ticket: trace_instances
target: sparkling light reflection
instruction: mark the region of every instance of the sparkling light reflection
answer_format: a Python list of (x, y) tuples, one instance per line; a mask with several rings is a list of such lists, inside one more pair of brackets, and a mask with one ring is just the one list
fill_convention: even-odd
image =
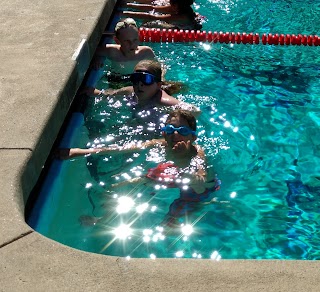
[(136, 208), (136, 212), (140, 214), (146, 211), (149, 205), (148, 203), (144, 203), (142, 204), (137, 206)]
[(89, 188), (92, 187), (92, 183), (87, 183), (85, 186), (85, 188)]
[(184, 256), (184, 252), (182, 251), (177, 251), (175, 254), (176, 257), (180, 258)]
[(227, 128), (231, 126), (230, 122), (229, 121), (225, 121), (227, 122), (224, 122), (224, 127), (226, 127)]
[(235, 198), (237, 195), (237, 193), (235, 192), (231, 192), (230, 196), (231, 198)]
[(120, 226), (116, 228), (113, 232), (114, 233), (116, 238), (119, 239), (123, 240), (128, 238), (132, 233), (132, 228), (131, 230), (130, 225), (125, 224), (121, 224)]
[(123, 196), (118, 198), (118, 205), (116, 209), (117, 213), (120, 214), (127, 213), (131, 210), (135, 203), (132, 198), (125, 196)]
[(157, 226), (156, 229), (157, 231), (162, 232), (163, 232), (164, 228), (161, 226)]
[(183, 225), (181, 228), (181, 232), (182, 230), (183, 235), (188, 236), (190, 236), (193, 232), (194, 230), (192, 225), (189, 224), (185, 224), (187, 225)]
[(144, 242), (146, 243), (150, 242), (151, 239), (150, 236), (144, 236), (143, 239)]
[(213, 260), (218, 261), (221, 259), (221, 255), (217, 252), (219, 251), (215, 251), (211, 254), (210, 258)]
[(206, 43), (205, 44), (204, 42), (203, 47), (206, 51), (209, 51), (211, 49), (211, 45)]
[(148, 235), (152, 235), (153, 234), (153, 230), (149, 229), (144, 229), (143, 231), (143, 235), (148, 236)]

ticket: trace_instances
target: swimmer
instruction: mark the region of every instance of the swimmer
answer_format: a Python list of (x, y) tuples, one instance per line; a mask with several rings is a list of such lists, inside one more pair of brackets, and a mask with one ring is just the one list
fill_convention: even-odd
[(160, 184), (180, 189), (180, 197), (173, 202), (170, 206), (169, 211), (161, 225), (165, 225), (171, 227), (177, 227), (178, 218), (184, 215), (198, 210), (206, 204), (223, 203), (211, 198), (212, 193), (220, 188), (220, 182), (216, 177), (208, 182), (204, 150), (198, 145), (194, 144), (196, 138), (196, 119), (189, 111), (181, 110), (174, 110), (168, 116), (165, 125), (161, 130), (164, 138), (160, 139), (155, 139), (144, 142), (140, 142), (120, 147), (116, 145), (110, 146), (106, 148), (92, 149), (82, 149), (78, 148), (64, 149), (67, 156), (62, 158), (70, 158), (92, 154), (113, 154), (123, 152), (135, 152), (149, 148), (153, 149), (160, 148), (157, 153), (164, 152), (163, 159), (155, 168), (151, 168), (144, 176), (139, 177), (112, 185), (113, 188), (130, 184), (138, 184), (142, 185), (153, 184)]
[[(151, 22), (143, 24), (142, 27), (162, 27), (175, 29), (194, 29), (198, 30), (202, 28), (202, 17), (194, 12), (192, 7), (191, 7), (195, 0), (170, 0), (168, 5), (162, 6), (158, 6), (138, 4), (129, 4), (128, 7), (144, 11), (148, 11), (150, 12), (132, 11), (124, 11), (123, 15), (136, 18)], [(168, 27), (168, 23), (170, 27)]]
[(170, 113), (162, 130), (164, 138), (160, 139), (155, 139), (144, 142), (130, 144), (120, 147), (116, 145), (105, 148), (86, 149), (74, 148), (64, 150), (67, 156), (61, 158), (71, 158), (95, 153), (106, 154), (113, 154), (121, 152), (134, 152), (148, 148), (159, 148), (164, 150), (164, 155), (163, 160), (157, 167), (150, 169), (144, 177), (139, 177), (132, 180), (121, 182), (113, 185), (113, 187), (118, 187), (129, 183), (150, 184), (154, 184), (154, 181), (159, 184), (164, 184), (170, 187), (176, 187), (180, 189), (180, 198), (173, 203), (169, 210), (168, 217), (172, 223), (173, 218), (178, 218), (182, 212), (191, 211), (190, 206), (193, 206), (193, 210), (210, 197), (211, 193), (219, 189), (220, 181), (215, 178), (208, 182), (205, 161), (205, 155), (203, 149), (198, 145), (194, 144), (196, 137), (196, 119), (190, 112), (182, 110), (175, 110)]
[[(157, 147), (163, 148), (165, 154), (163, 158), (166, 163), (170, 162), (165, 169), (170, 168), (174, 177), (180, 176), (185, 178), (189, 176), (190, 183), (197, 193), (202, 193), (206, 190), (204, 182), (207, 180), (207, 175), (205, 165), (205, 157), (203, 149), (198, 145), (194, 144), (196, 138), (196, 120), (193, 114), (188, 111), (179, 109), (171, 112), (168, 116), (165, 125), (161, 130), (164, 138), (148, 140), (144, 142), (132, 143), (122, 146), (112, 145), (105, 148), (97, 148), (83, 149), (77, 148), (65, 149), (66, 157), (59, 157), (63, 159), (66, 159), (89, 154), (102, 153), (113, 154), (121, 152), (125, 153), (132, 152), (148, 148)], [(146, 176), (147, 180), (152, 179), (151, 171)]]
[[(152, 49), (148, 46), (143, 46), (139, 45), (139, 41), (138, 28), (136, 23), (134, 19), (130, 18), (125, 19), (121, 20), (116, 24), (114, 31), (115, 34), (114, 37), (116, 44), (107, 44), (103, 47), (97, 48), (96, 53), (95, 59), (101, 57), (105, 57), (111, 61), (111, 65), (110, 65), (112, 72), (108, 77), (109, 81), (120, 81), (132, 73), (136, 64), (140, 61), (146, 59), (151, 60), (155, 59), (155, 55)], [(97, 60), (92, 63), (94, 63), (96, 69), (102, 66), (101, 60)]]
[(120, 98), (126, 97), (125, 98), (132, 107), (139, 111), (161, 106), (172, 106), (176, 108), (180, 108), (192, 111), (196, 115), (200, 115), (200, 109), (193, 105), (180, 101), (166, 92), (177, 90), (172, 87), (179, 83), (167, 82), (162, 81), (162, 71), (161, 64), (154, 60), (142, 60), (135, 67), (132, 74), (130, 76), (130, 80), (133, 85), (113, 90), (101, 90), (94, 88), (90, 88), (85, 91), (89, 95), (96, 95)]

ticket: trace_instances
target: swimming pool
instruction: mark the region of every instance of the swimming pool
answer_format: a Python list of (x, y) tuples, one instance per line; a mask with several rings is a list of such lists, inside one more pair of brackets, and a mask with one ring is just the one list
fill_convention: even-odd
[[(140, 187), (133, 190), (130, 186), (119, 193), (111, 192), (108, 186), (115, 181), (145, 171), (152, 166), (143, 164), (145, 158), (141, 155), (106, 157), (89, 157), (56, 164), (49, 180), (54, 179), (45, 190), (47, 194), (43, 200), (39, 220), (34, 220), (36, 231), (65, 244), (88, 251), (112, 255), (134, 257), (175, 257), (224, 259), (319, 259), (319, 165), (317, 154), (320, 143), (320, 137), (316, 130), (319, 125), (319, 47), (288, 47), (236, 45), (232, 46), (217, 44), (209, 46), (198, 43), (185, 44), (152, 44), (157, 56), (168, 65), (167, 80), (181, 80), (189, 86), (189, 92), (181, 94), (179, 98), (197, 104), (203, 112), (199, 119), (198, 143), (206, 149), (209, 168), (213, 169), (222, 181), (221, 189), (211, 196), (230, 203), (222, 204), (204, 204), (197, 208), (189, 218), (178, 218), (182, 228), (166, 230), (160, 224), (172, 203), (179, 195), (176, 189), (169, 190)], [(231, 1), (203, 1), (198, 7), (199, 12), (215, 20), (214, 30), (266, 33), (270, 32), (315, 34), (320, 21), (315, 17), (320, 8), (316, 4), (297, 1), (288, 3)], [(72, 133), (67, 135), (73, 139), (64, 143), (75, 146), (113, 143), (116, 138), (122, 143), (157, 133), (156, 127), (141, 128), (138, 124), (129, 128), (124, 121), (132, 119), (125, 104), (97, 100), (89, 102), (82, 121), (82, 115), (77, 115), (73, 118)], [(204, 29), (209, 30), (211, 24), (207, 22)], [(293, 23), (287, 24), (288, 19), (294, 19)], [(285, 12), (287, 19), (280, 17)], [(95, 218), (103, 218), (98, 223)], [(298, 6), (300, 13), (295, 13)]]

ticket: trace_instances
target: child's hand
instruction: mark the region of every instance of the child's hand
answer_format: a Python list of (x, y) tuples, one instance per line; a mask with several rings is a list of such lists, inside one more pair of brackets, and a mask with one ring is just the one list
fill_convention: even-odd
[(192, 145), (190, 140), (189, 140), (186, 142), (182, 141), (178, 142), (173, 146), (172, 150), (179, 153), (183, 154), (185, 153), (187, 154), (191, 149), (191, 145)]
[(195, 181), (199, 183), (204, 183), (206, 180), (206, 173), (202, 171), (197, 171), (199, 172), (195, 173)]

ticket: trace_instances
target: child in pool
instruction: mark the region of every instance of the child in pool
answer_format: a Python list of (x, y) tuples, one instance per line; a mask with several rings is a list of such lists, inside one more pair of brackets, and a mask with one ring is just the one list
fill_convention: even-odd
[(194, 144), (196, 137), (196, 119), (189, 111), (181, 110), (175, 110), (170, 113), (162, 130), (164, 138), (151, 140), (132, 144), (121, 147), (116, 145), (105, 148), (93, 149), (83, 149), (77, 148), (65, 149), (67, 156), (61, 158), (71, 158), (95, 153), (108, 154), (123, 152), (134, 152), (148, 148), (159, 148), (163, 149), (165, 154), (161, 163), (156, 167), (149, 170), (145, 177), (140, 177), (127, 181), (114, 184), (113, 187), (136, 183), (141, 184), (154, 184), (154, 180), (159, 184), (163, 184), (169, 187), (175, 187), (180, 189), (180, 197), (173, 202), (165, 219), (162, 225), (175, 226), (179, 217), (198, 209), (202, 204), (217, 203), (216, 199), (208, 201), (213, 191), (219, 189), (220, 182), (217, 178), (208, 182), (205, 161), (205, 155), (203, 149), (198, 145)]
[[(203, 149), (198, 145), (194, 144), (196, 137), (196, 120), (193, 114), (186, 110), (177, 109), (169, 113), (165, 126), (162, 130), (164, 138), (148, 140), (145, 142), (132, 143), (128, 145), (122, 146), (112, 145), (105, 148), (95, 148), (85, 149), (75, 148), (67, 149), (66, 157), (59, 157), (65, 159), (96, 153), (103, 153), (112, 154), (122, 152), (132, 152), (143, 149), (155, 147), (163, 148), (165, 152), (164, 158), (166, 165), (163, 170), (164, 174), (163, 181), (164, 183), (171, 184), (171, 180), (165, 180), (165, 173), (167, 168), (173, 177), (189, 178), (190, 186), (198, 193), (202, 193), (207, 190), (204, 183), (207, 179), (207, 175), (205, 165), (205, 157)], [(156, 180), (158, 176), (154, 176), (155, 169), (151, 169), (146, 176), (148, 180)], [(158, 177), (162, 177), (161, 173)]]
[[(191, 7), (195, 0), (170, 0), (168, 5), (160, 6), (156, 6), (145, 4), (127, 4), (128, 7), (139, 10), (141, 11), (124, 11), (123, 14), (127, 16), (133, 17), (147, 21), (152, 21), (142, 25), (145, 27), (156, 27), (184, 29), (193, 29), (198, 30), (202, 28), (201, 20), (201, 16), (195, 13)], [(149, 11), (147, 12), (140, 12), (142, 11)]]
[(139, 61), (147, 59), (151, 60), (155, 59), (155, 55), (152, 49), (148, 46), (143, 46), (139, 45), (139, 41), (138, 28), (136, 22), (131, 18), (127, 18), (119, 21), (116, 25), (114, 31), (114, 39), (117, 44), (106, 44), (105, 46), (97, 48), (95, 57), (95, 61), (93, 61), (95, 69), (102, 66), (102, 63), (100, 57), (105, 57), (111, 61), (110, 68), (111, 66), (111, 74), (107, 76), (110, 82), (118, 82), (127, 79), (127, 81), (135, 66)]
[(196, 115), (200, 115), (200, 110), (196, 107), (190, 104), (180, 101), (168, 93), (176, 91), (176, 86), (179, 83), (167, 82), (162, 81), (162, 73), (161, 64), (154, 60), (143, 60), (136, 65), (133, 72), (130, 77), (133, 86), (129, 86), (114, 90), (101, 90), (94, 88), (90, 88), (85, 92), (89, 95), (94, 95), (111, 96), (121, 98), (125, 97), (129, 104), (137, 110), (146, 110), (161, 106), (173, 106), (177, 108), (183, 108), (191, 111)]

